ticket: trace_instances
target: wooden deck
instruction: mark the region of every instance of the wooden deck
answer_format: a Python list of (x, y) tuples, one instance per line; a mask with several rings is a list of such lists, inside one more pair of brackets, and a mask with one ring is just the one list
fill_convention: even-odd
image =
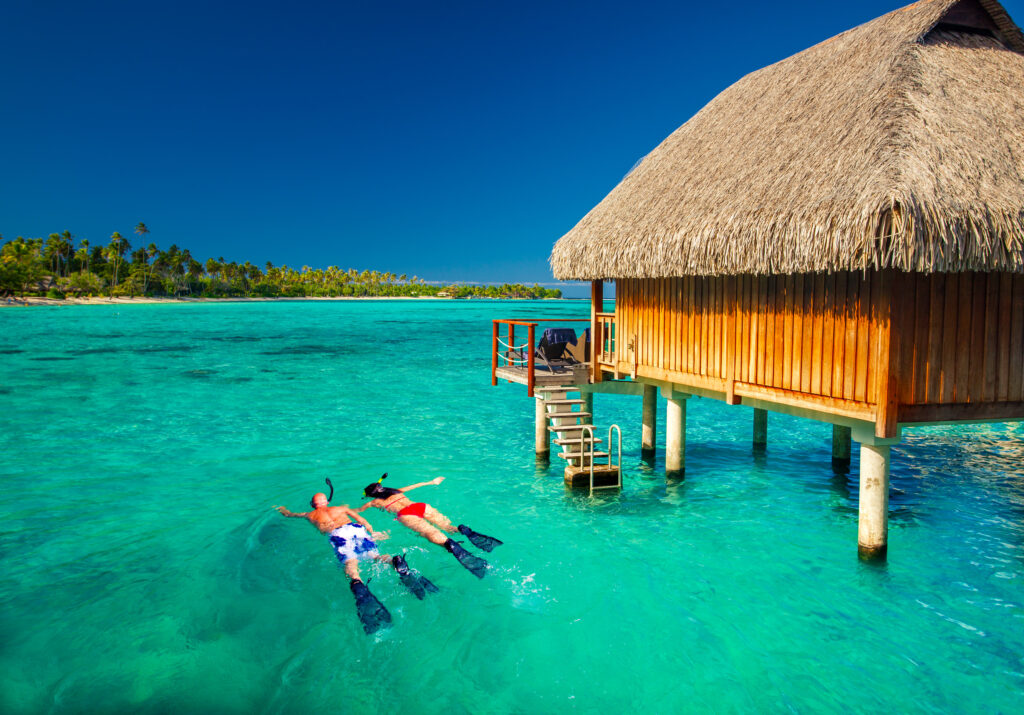
[[(534, 368), (534, 385), (539, 386), (589, 384), (589, 367), (585, 364), (579, 364), (560, 371), (552, 372), (546, 369)], [(524, 385), (528, 385), (528, 372), (527, 367), (503, 366), (497, 368), (495, 372), (498, 379)]]

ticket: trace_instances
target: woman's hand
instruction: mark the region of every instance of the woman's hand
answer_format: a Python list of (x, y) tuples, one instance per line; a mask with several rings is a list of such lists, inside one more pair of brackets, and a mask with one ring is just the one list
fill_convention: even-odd
[(438, 477), (428, 482), (428, 484), (435, 485), (439, 485), (444, 481), (445, 477)]

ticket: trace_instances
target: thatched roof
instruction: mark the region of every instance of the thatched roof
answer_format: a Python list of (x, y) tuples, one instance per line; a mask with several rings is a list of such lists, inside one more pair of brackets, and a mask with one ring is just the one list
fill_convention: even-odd
[(555, 245), (549, 262), (560, 280), (697, 275), (792, 273), (891, 267), (920, 272), (987, 270), (1024, 271), (1024, 37), (996, 0), (924, 0), (874, 20), (745, 77), (719, 95), (642, 160), (615, 189)]

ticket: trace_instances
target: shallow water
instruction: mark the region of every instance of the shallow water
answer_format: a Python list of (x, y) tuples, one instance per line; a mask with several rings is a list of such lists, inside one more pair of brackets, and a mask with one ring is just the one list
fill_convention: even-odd
[[(639, 459), (639, 397), (596, 396), (597, 423), (623, 426), (626, 489), (592, 499), (563, 490), (560, 459), (539, 468), (533, 458), (533, 407), (522, 386), (488, 384), (491, 318), (583, 316), (585, 302), (343, 302), (41, 307), (0, 311), (0, 477), (5, 488), (0, 496), (0, 708), (1, 712), (295, 712), (313, 710), (392, 713), (764, 711), (1021, 712), (1024, 706), (1024, 429), (1020, 424), (910, 430), (893, 452), (889, 563), (872, 567), (856, 560), (857, 463), (849, 476), (831, 471), (829, 426), (772, 414), (768, 452), (751, 451), (751, 410), (698, 399), (689, 401), (686, 480), (665, 482), (661, 450), (653, 466)], [(361, 632), (347, 583), (322, 536), (301, 521), (280, 518), (272, 504), (299, 509), (331, 476), (339, 501), (359, 502), (360, 488), (388, 470), (392, 487), (444, 476), (444, 484), (417, 493), (456, 520), (503, 539), (487, 578), (479, 582), (448, 555), (379, 513), (366, 513), (373, 526), (392, 531), (385, 550), (402, 551), (442, 592), (418, 602), (387, 569), (365, 566), (371, 588), (393, 613), (394, 627), (370, 637)]]

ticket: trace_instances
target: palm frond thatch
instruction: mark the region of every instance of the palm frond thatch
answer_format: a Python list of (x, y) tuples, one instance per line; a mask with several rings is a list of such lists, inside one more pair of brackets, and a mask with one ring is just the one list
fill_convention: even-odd
[(924, 0), (874, 20), (745, 77), (726, 89), (643, 159), (616, 188), (555, 245), (549, 262), (559, 280), (697, 275), (796, 273), (890, 267), (916, 272), (1001, 271), (1024, 272), (1024, 37), (996, 0)]

